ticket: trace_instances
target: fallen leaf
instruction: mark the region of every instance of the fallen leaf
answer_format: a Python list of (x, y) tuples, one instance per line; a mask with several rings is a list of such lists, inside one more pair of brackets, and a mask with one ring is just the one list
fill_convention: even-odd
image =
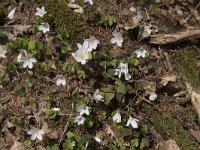
[(81, 6), (77, 4), (69, 3), (68, 6), (69, 8), (74, 9), (75, 12), (79, 13), (83, 13), (84, 12), (82, 7)]
[(47, 133), (47, 135), (48, 137), (52, 139), (58, 139), (59, 137), (58, 131), (54, 130), (50, 131)]
[(138, 36), (138, 40), (139, 42), (149, 37), (150, 37), (150, 36), (152, 32), (152, 28), (151, 30), (152, 25), (143, 24), (145, 25), (141, 26), (140, 27), (140, 32)]
[(15, 141), (15, 143), (11, 146), (10, 150), (25, 150), (25, 146), (21, 143), (17, 141)]
[(192, 104), (198, 114), (199, 120), (200, 118), (200, 94), (199, 94), (195, 92), (190, 84), (186, 82), (186, 85), (189, 96), (190, 94)]
[(169, 74), (165, 75), (162, 77), (161, 78), (160, 84), (164, 86), (165, 86), (169, 83), (167, 82), (175, 82), (177, 79), (178, 78), (174, 75), (167, 75)]
[(200, 143), (200, 131), (198, 129), (198, 131), (193, 129), (189, 129), (189, 131), (193, 137), (197, 140), (198, 143)]
[(179, 146), (177, 145), (176, 141), (169, 139), (169, 140), (161, 142), (159, 142), (157, 146), (155, 147), (157, 147), (156, 150), (180, 150)]
[(25, 32), (26, 32), (32, 28), (32, 25), (15, 25), (13, 26), (14, 32), (14, 34), (17, 35), (22, 35), (24, 31)]

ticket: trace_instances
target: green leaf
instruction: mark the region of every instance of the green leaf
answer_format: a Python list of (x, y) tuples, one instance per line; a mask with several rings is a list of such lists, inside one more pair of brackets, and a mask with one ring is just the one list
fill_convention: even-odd
[(117, 93), (120, 94), (121, 93), (122, 94), (126, 94), (126, 87), (120, 80), (116, 80), (118, 81), (115, 81), (115, 83), (117, 86)]
[(63, 148), (67, 150), (73, 150), (73, 145), (71, 141), (72, 140), (66, 140), (63, 145)]
[(11, 122), (16, 125), (20, 125), (22, 123), (22, 119), (19, 117), (13, 117)]
[(64, 29), (61, 34), (62, 40), (65, 40), (69, 38), (69, 31), (68, 33), (67, 29)]
[(63, 54), (67, 54), (68, 52), (68, 48), (63, 46), (62, 48), (61, 46), (61, 53)]
[(37, 25), (33, 25), (32, 31), (34, 35), (35, 34), (38, 32), (39, 32), (38, 26)]
[(36, 49), (36, 41), (29, 41), (28, 46), (28, 50), (32, 50)]
[(41, 70), (45, 71), (49, 70), (48, 69), (47, 63), (46, 65), (43, 61), (41, 65)]
[(49, 96), (45, 94), (43, 97), (44, 100), (46, 101), (50, 100), (50, 97)]
[(56, 116), (56, 112), (55, 111), (51, 109), (47, 109), (45, 113), (48, 118), (50, 119), (54, 119)]
[(85, 79), (86, 77), (86, 75), (84, 71), (82, 70), (80, 70), (76, 73), (78, 74), (78, 78), (81, 79)]
[(132, 139), (131, 142), (131, 146), (134, 147), (138, 147), (139, 146), (139, 142), (138, 139)]
[(68, 131), (70, 132), (67, 132), (67, 138), (70, 139), (74, 138), (76, 135), (72, 132)]
[(26, 49), (28, 45), (28, 40), (26, 39), (21, 39), (23, 38), (20, 39), (17, 41), (18, 45), (19, 48), (22, 49)]
[(146, 147), (149, 147), (149, 140), (146, 138), (142, 138), (142, 140), (140, 144), (140, 149), (142, 149)]
[(107, 106), (114, 97), (116, 95), (113, 93), (104, 93), (104, 102)]
[(51, 146), (53, 147), (47, 146), (47, 150), (59, 150), (59, 146), (56, 144), (55, 145)]

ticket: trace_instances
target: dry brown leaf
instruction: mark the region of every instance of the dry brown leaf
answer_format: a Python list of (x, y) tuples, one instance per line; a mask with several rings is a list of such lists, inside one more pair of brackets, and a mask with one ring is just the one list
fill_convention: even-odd
[(17, 35), (22, 35), (24, 31), (25, 32), (26, 32), (32, 28), (32, 25), (15, 25), (13, 26), (14, 32), (14, 34)]
[(169, 139), (169, 140), (161, 142), (158, 143), (156, 150), (180, 150), (179, 146), (177, 145), (176, 141)]
[(140, 34), (138, 36), (138, 41), (141, 41), (149, 37), (150, 37), (150, 36), (152, 32), (152, 28), (151, 30), (152, 25), (150, 25), (144, 24), (144, 25), (140, 27)]
[(199, 130), (189, 129), (189, 131), (193, 137), (197, 140), (198, 143), (200, 143), (200, 131)]
[(168, 82), (176, 82), (177, 78), (176, 75), (167, 75), (169, 74), (165, 75), (162, 77), (161, 76), (161, 80), (160, 84), (164, 86), (166, 86)]
[(15, 141), (15, 143), (11, 146), (10, 150), (25, 150), (25, 146), (21, 143), (17, 141)]
[(59, 138), (59, 134), (58, 131), (54, 130), (50, 131), (47, 133), (47, 135), (48, 137), (52, 139), (58, 139)]
[(198, 114), (199, 120), (200, 118), (200, 94), (196, 93), (193, 89), (191, 85), (187, 82), (186, 81), (186, 85), (189, 96), (190, 94), (192, 104)]

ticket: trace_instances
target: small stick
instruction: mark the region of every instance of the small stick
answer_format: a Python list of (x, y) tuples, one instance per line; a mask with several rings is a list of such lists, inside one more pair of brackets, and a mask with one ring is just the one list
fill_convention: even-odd
[(200, 2), (199, 2), (196, 7), (192, 10), (191, 14), (184, 20), (182, 24), (185, 24), (189, 18), (193, 15), (194, 11), (199, 7), (200, 3)]

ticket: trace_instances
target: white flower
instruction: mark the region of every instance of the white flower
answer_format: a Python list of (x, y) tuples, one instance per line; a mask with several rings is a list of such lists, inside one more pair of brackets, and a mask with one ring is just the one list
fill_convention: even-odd
[(94, 137), (94, 138), (96, 142), (100, 143), (102, 140), (97, 136)]
[(31, 129), (27, 131), (27, 134), (31, 135), (31, 139), (33, 142), (36, 138), (41, 141), (42, 139), (42, 134), (44, 134), (44, 130), (40, 129), (41, 130), (37, 129)]
[(94, 100), (98, 101), (96, 102), (102, 101), (104, 100), (102, 100), (103, 96), (99, 94), (99, 89), (96, 89), (93, 95)]
[(84, 105), (85, 106), (82, 106), (78, 108), (78, 111), (80, 114), (81, 117), (83, 114), (89, 115), (90, 111), (89, 113), (89, 107)]
[(61, 75), (57, 75), (56, 85), (58, 86), (62, 85), (65, 86), (66, 85), (66, 81), (64, 77)]
[(113, 122), (116, 123), (120, 123), (121, 121), (121, 113), (120, 115), (119, 110), (113, 117)]
[(123, 38), (121, 32), (114, 32), (112, 33), (114, 37), (111, 39), (111, 43), (113, 44), (116, 43), (118, 47), (119, 46), (122, 46), (123, 40)]
[(38, 6), (36, 9), (37, 12), (34, 14), (37, 16), (43, 17), (45, 13), (46, 14), (48, 12), (46, 12), (44, 7), (39, 8)]
[[(33, 67), (33, 63), (36, 63), (38, 61), (36, 59), (32, 57), (32, 54), (28, 53), (25, 52), (25, 57), (22, 57), (21, 60), (23, 63), (23, 68), (29, 67), (27, 68), (32, 69)], [(18, 56), (19, 56), (19, 55), (18, 54)]]
[(4, 47), (0, 45), (0, 58), (3, 57), (1, 58), (6, 58), (5, 54), (7, 53), (6, 50), (5, 48), (4, 50)]
[(115, 75), (118, 75), (119, 78), (121, 78), (121, 75), (124, 74), (125, 75), (125, 79), (128, 80), (132, 77), (131, 76), (128, 72), (129, 72), (128, 69), (128, 65), (129, 64), (125, 63), (120, 62), (120, 64), (116, 70), (115, 68)]
[(90, 44), (86, 41), (84, 41), (83, 45), (79, 44), (80, 43), (77, 44), (78, 50), (74, 53), (72, 53), (73, 58), (78, 62), (80, 62), (82, 65), (86, 63), (86, 61), (89, 57), (89, 55), (87, 51), (88, 47), (88, 44)]
[(78, 126), (79, 125), (84, 124), (85, 118), (82, 116), (77, 116), (75, 119), (75, 124), (76, 122)]
[(96, 49), (98, 44), (101, 42), (97, 39), (96, 38), (95, 36), (92, 36), (88, 39), (85, 40), (88, 42), (88, 45), (89, 43), (87, 51), (89, 52)]
[(93, 0), (84, 0), (84, 3), (89, 2), (91, 6), (92, 4), (93, 6)]
[(131, 124), (132, 128), (138, 128), (138, 123), (136, 122), (140, 121), (135, 118), (132, 118), (130, 115), (129, 118), (127, 122), (126, 126), (130, 126)]
[(53, 111), (57, 112), (61, 110), (58, 108), (53, 108)]
[(135, 53), (137, 56), (136, 55), (137, 58), (141, 57), (145, 58), (147, 51), (144, 49), (139, 49), (135, 51)]
[(11, 10), (7, 17), (11, 20), (14, 19), (14, 15), (15, 15), (16, 8), (15, 8)]
[(20, 62), (18, 63), (23, 62), (22, 55), (22, 53), (18, 53), (20, 54), (17, 56), (17, 62)]
[(38, 26), (39, 31), (43, 31), (41, 32), (45, 33), (50, 31), (50, 27), (48, 23), (40, 23), (42, 24)]
[(154, 92), (152, 92), (149, 97), (150, 102), (151, 101), (155, 101), (156, 97), (157, 99), (157, 94)]

